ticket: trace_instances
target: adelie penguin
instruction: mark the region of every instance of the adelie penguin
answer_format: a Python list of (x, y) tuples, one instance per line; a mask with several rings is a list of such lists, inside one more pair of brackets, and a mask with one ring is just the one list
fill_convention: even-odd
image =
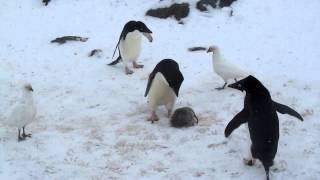
[(143, 22), (139, 21), (130, 21), (125, 24), (125, 25), (122, 31), (112, 57), (113, 58), (117, 49), (118, 49), (119, 53), (119, 54), (118, 58), (114, 61), (108, 64), (109, 65), (114, 65), (120, 62), (121, 61), (123, 61), (125, 68), (125, 73), (128, 74), (132, 74), (133, 72), (128, 66), (129, 63), (133, 63), (133, 67), (136, 68), (143, 68), (143, 65), (139, 64), (137, 64), (137, 59), (139, 56), (141, 51), (141, 47), (142, 35), (144, 35), (151, 43), (153, 40), (151, 33), (152, 35), (152, 32)]
[(168, 117), (170, 117), (175, 104), (176, 99), (179, 94), (179, 90), (184, 79), (182, 73), (180, 72), (178, 63), (176, 61), (169, 59), (164, 59), (157, 64), (154, 69), (149, 76), (149, 77), (144, 97), (148, 97), (148, 102), (152, 112), (151, 116), (147, 119), (152, 122), (158, 121), (159, 117), (155, 114), (158, 106), (163, 105), (167, 108), (168, 112)]
[(248, 77), (228, 86), (235, 89), (246, 92), (244, 103), (244, 107), (228, 124), (225, 130), (225, 136), (228, 137), (232, 133), (234, 129), (238, 128), (242, 123), (248, 123), (248, 127), (250, 135), (251, 141), (251, 153), (252, 157), (244, 162), (248, 165), (254, 165), (255, 159), (259, 159), (262, 163), (264, 167), (266, 174), (268, 180), (269, 180), (269, 168), (273, 165), (273, 161), (277, 152), (279, 136), (279, 123), (277, 113), (277, 111), (283, 114), (288, 114), (293, 116), (303, 121), (303, 119), (299, 113), (289, 107), (273, 101), (268, 90), (264, 87), (262, 83), (254, 77), (250, 75)]

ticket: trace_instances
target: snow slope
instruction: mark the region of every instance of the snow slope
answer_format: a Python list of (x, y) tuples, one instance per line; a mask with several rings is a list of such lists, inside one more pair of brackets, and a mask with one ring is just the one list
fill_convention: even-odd
[[(157, 5), (159, 0), (106, 1), (102, 0), (53, 0), (46, 8), (38, 1), (15, 0), (13, 1), (0, 1), (0, 118), (0, 179), (165, 179), (266, 179), (263, 167), (259, 163), (253, 167), (246, 167), (241, 160), (247, 156), (249, 146), (245, 127), (238, 128), (227, 140), (223, 134), (225, 126), (242, 107), (244, 94), (231, 89), (217, 92), (214, 88), (222, 85), (223, 81), (213, 73), (210, 54), (204, 52), (190, 53), (187, 48), (200, 45), (205, 46), (218, 45), (226, 58), (251, 72), (262, 81), (270, 91), (274, 100), (293, 107), (304, 116), (305, 121), (301, 122), (289, 116), (279, 114), (281, 132), (278, 151), (271, 174), (271, 179), (318, 179), (320, 175), (320, 136), (320, 80), (319, 75), (320, 21), (318, 17), (320, 6), (319, 0), (300, 1), (284, 0), (257, 1), (253, 0), (240, 0), (233, 4), (234, 17), (228, 17), (230, 9), (212, 10), (208, 13), (203, 13), (193, 10), (182, 26), (174, 20), (162, 20), (143, 16), (146, 10)], [(196, 112), (200, 121), (198, 126), (186, 129), (176, 129), (169, 126), (169, 122), (164, 107), (159, 110), (160, 121), (154, 124), (145, 121), (150, 113), (143, 95), (146, 86), (148, 75), (156, 64), (163, 58), (172, 58), (178, 62), (185, 77), (176, 107), (191, 106)], [(153, 32), (154, 42), (149, 44), (144, 38), (143, 49), (139, 62), (145, 65), (144, 69), (136, 70), (132, 76), (124, 75), (122, 64), (113, 67), (105, 66), (111, 59), (112, 53), (124, 24), (131, 19), (143, 20)], [(27, 81), (32, 83), (38, 112), (36, 121), (27, 127), (27, 131), (32, 133), (33, 137), (23, 142), (17, 143), (17, 130), (6, 127), (7, 115), (20, 94), (20, 85)], [(90, 38), (86, 43), (73, 42), (62, 45), (48, 43), (53, 39), (65, 35), (78, 35)], [(86, 56), (94, 48), (101, 48), (104, 52), (101, 58)]]

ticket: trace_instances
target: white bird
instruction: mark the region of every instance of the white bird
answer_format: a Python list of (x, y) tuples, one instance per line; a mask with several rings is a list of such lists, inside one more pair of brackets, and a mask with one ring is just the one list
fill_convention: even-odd
[[(32, 91), (33, 93), (33, 89), (30, 84), (26, 84), (25, 86), (24, 84), (22, 91), (22, 95), (21, 97), (16, 104), (13, 109), (10, 116), (9, 115), (9, 120), (8, 125), (13, 127), (17, 127), (18, 129), (18, 141), (21, 141), (26, 139), (26, 137), (31, 137), (31, 134), (26, 134), (25, 131), (25, 126), (29, 124), (34, 120), (36, 113), (36, 108), (34, 104), (33, 96)], [(22, 128), (22, 134), (20, 133)]]
[(249, 74), (236, 65), (226, 60), (220, 52), (219, 48), (216, 46), (210, 46), (208, 50), (207, 49), (207, 53), (212, 52), (213, 52), (212, 60), (213, 64), (213, 68), (216, 73), (223, 79), (225, 83), (224, 84), (222, 87), (216, 88), (217, 90), (221, 90), (225, 88), (229, 79), (233, 79), (236, 81), (238, 80), (236, 79), (241, 79), (246, 77), (250, 75), (251, 74)]

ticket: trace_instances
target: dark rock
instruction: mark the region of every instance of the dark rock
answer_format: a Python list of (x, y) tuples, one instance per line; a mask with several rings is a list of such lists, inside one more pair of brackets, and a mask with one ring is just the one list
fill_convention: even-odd
[(227, 7), (231, 6), (232, 3), (236, 1), (237, 0), (220, 0), (219, 8), (220, 6), (220, 8)]
[(88, 56), (89, 57), (91, 57), (97, 54), (103, 53), (102, 52), (102, 50), (100, 49), (93, 49)]
[(199, 47), (201, 46), (197, 47), (194, 47), (188, 48), (188, 51), (192, 52), (195, 51), (205, 51), (208, 49), (204, 47)]
[(207, 6), (211, 6), (213, 8), (220, 8), (232, 6), (230, 5), (235, 1), (237, 0), (219, 0), (221, 1), (217, 0), (199, 0), (196, 5), (197, 9), (199, 9), (201, 11), (208, 11)]
[(213, 8), (217, 8), (217, 4), (218, 0), (202, 0), (198, 1), (196, 5), (197, 9), (199, 9), (201, 11), (206, 11), (208, 10), (207, 7), (209, 5)]
[(89, 39), (87, 38), (76, 36), (62, 36), (64, 37), (60, 37), (55, 39), (50, 42), (52, 43), (56, 43), (63, 44), (67, 42), (65, 41), (78, 41), (85, 42)]
[(163, 18), (167, 18), (171, 16), (174, 16), (179, 22), (179, 20), (188, 16), (190, 11), (189, 4), (190, 3), (183, 3), (179, 4), (175, 3), (176, 4), (173, 4), (169, 7), (160, 8), (156, 9), (151, 9), (146, 12), (146, 15), (154, 17)]

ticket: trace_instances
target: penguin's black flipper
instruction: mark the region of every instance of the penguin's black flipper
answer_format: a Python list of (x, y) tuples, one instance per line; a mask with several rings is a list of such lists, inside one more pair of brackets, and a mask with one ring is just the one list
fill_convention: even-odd
[(109, 65), (113, 65), (118, 64), (121, 60), (121, 56), (119, 55), (117, 59), (108, 64)]
[(242, 124), (247, 122), (247, 119), (249, 114), (248, 113), (244, 108), (243, 110), (236, 115), (228, 124), (225, 130), (225, 137), (229, 137), (232, 132)]
[(154, 70), (149, 76), (149, 77), (146, 89), (144, 96), (145, 98), (147, 96), (151, 86), (153, 80), (156, 74), (156, 73)]
[(120, 38), (114, 50), (112, 58), (114, 58), (115, 53), (118, 48), (119, 54), (120, 57), (120, 52), (119, 48)]
[(125, 40), (125, 35), (126, 33), (125, 28), (124, 28), (121, 33), (119, 39), (113, 53), (112, 59), (113, 58), (117, 49), (118, 49), (119, 55), (120, 57), (121, 55), (120, 54), (119, 43), (120, 45), (120, 41), (123, 37), (123, 40)]
[(302, 121), (303, 121), (303, 119), (301, 115), (297, 112), (291, 108), (285, 105), (278, 103), (274, 101), (273, 101), (277, 111), (278, 112), (282, 114), (288, 114), (297, 118)]

